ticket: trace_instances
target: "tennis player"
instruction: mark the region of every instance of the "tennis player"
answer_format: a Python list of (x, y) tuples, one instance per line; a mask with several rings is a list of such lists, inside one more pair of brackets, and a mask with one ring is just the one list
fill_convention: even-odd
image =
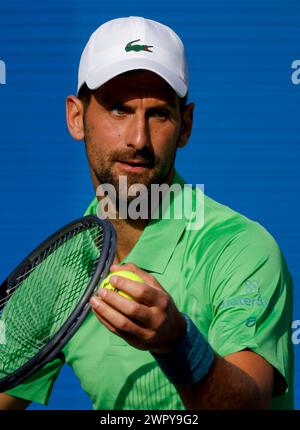
[[(183, 44), (174, 31), (162, 24), (138, 16), (107, 21), (93, 33), (82, 54), (79, 67), (78, 93), (67, 97), (66, 104), (68, 129), (75, 140), (84, 140), (92, 178), (97, 195), (86, 210), (86, 214), (103, 214), (105, 210), (101, 185), (110, 184), (116, 192), (115, 216), (108, 215), (117, 230), (117, 251), (112, 273), (122, 268), (138, 274), (144, 282), (138, 282), (115, 275), (110, 283), (131, 296), (132, 300), (108, 289), (101, 289), (97, 298), (91, 300), (92, 310), (83, 324), (64, 348), (60, 356), (23, 384), (0, 396), (1, 409), (25, 408), (31, 401), (47, 404), (55, 381), (63, 364), (72, 366), (84, 390), (90, 397), (95, 409), (286, 409), (293, 408), (293, 360), (290, 335), (292, 312), (292, 280), (280, 248), (272, 237), (262, 226), (205, 195), (196, 187), (189, 187), (174, 167), (177, 150), (187, 144), (192, 131), (194, 104), (187, 101), (188, 87), (188, 73)], [(128, 210), (127, 216), (120, 216), (121, 207), (129, 209), (136, 203), (132, 190), (142, 189), (146, 192), (138, 203), (142, 206), (148, 205), (142, 216), (138, 217)], [(148, 207), (154, 196), (153, 185), (167, 185), (156, 212)], [(193, 210), (188, 210), (180, 217), (174, 215), (177, 209), (187, 207), (187, 190)], [(177, 186), (175, 193), (167, 193), (170, 186)], [(199, 223), (204, 210), (204, 221)]]

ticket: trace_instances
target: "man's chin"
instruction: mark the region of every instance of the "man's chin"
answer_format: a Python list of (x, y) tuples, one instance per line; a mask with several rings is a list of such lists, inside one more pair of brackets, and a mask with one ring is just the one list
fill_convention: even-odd
[(152, 184), (156, 184), (160, 185), (167, 180), (162, 173), (157, 167), (149, 167), (142, 169), (139, 171), (125, 171), (117, 166), (121, 163), (114, 163), (110, 169), (102, 169), (101, 175), (97, 176), (99, 181), (100, 185), (107, 184), (113, 186), (117, 194), (121, 191), (122, 196), (128, 195), (128, 191), (132, 194), (135, 190), (146, 188), (150, 192)]

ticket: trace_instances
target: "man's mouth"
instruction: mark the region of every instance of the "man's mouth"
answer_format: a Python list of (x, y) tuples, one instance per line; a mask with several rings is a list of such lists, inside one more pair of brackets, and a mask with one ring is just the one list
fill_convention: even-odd
[(124, 161), (122, 160), (118, 160), (117, 163), (121, 168), (122, 169), (128, 172), (134, 172), (138, 173), (150, 168), (151, 166), (152, 165), (148, 162), (142, 162), (138, 160), (128, 160)]

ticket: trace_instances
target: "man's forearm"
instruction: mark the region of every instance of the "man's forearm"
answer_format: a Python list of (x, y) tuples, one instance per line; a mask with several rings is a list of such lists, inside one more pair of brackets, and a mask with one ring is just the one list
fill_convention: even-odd
[(199, 383), (186, 386), (175, 386), (184, 404), (187, 409), (267, 409), (269, 405), (269, 399), (264, 397), (261, 391), (253, 378), (238, 367), (219, 356), (215, 355), (214, 361), (207, 375)]
[(0, 393), (0, 410), (23, 410), (27, 408), (31, 402), (23, 399), (8, 395), (9, 394), (4, 393)]

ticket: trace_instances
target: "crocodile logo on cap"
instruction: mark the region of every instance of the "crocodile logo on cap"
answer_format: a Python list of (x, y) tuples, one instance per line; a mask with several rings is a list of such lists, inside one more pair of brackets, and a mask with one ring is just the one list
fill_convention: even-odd
[(150, 45), (140, 44), (136, 44), (136, 42), (138, 42), (142, 39), (138, 39), (130, 42), (126, 44), (125, 50), (126, 52), (133, 51), (137, 52), (141, 51), (154, 52), (149, 48), (153, 48), (154, 47)]

